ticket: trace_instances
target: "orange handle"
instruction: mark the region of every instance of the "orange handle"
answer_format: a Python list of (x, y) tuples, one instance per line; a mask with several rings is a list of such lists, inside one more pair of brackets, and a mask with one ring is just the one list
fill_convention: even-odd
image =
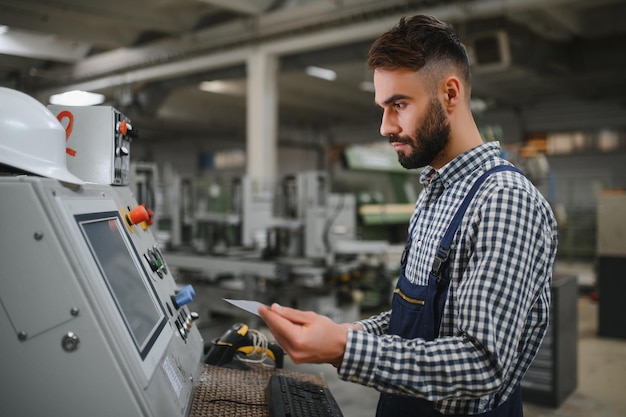
[[(72, 132), (74, 119), (73, 115), (70, 111), (64, 110), (57, 115), (57, 118), (61, 123), (63, 118), (68, 118), (68, 123), (65, 129), (66, 135), (66, 141), (68, 140)], [(72, 156), (76, 156), (76, 152), (73, 148), (66, 147), (66, 153)]]

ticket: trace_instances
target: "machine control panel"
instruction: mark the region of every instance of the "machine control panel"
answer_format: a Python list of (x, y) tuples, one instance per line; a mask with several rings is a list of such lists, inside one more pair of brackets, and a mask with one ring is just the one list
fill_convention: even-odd
[[(14, 177), (0, 177), (0, 207), (4, 217), (0, 223), (7, 231), (0, 257), (7, 279), (0, 280), (0, 297), (4, 308), (0, 309), (0, 349), (3, 353), (0, 364), (12, 376), (4, 395), (18, 400), (0, 402), (0, 415), (51, 415), (104, 417), (112, 414), (133, 417), (188, 417), (196, 378), (200, 370), (203, 342), (188, 306), (196, 293), (191, 286), (180, 288), (163, 258), (151, 229), (130, 231), (123, 211), (138, 204), (129, 188), (98, 184), (85, 184), (78, 187), (67, 186), (57, 180), (31, 176)], [(96, 375), (86, 387), (83, 375)], [(27, 401), (33, 393), (41, 397), (43, 401)], [(29, 220), (27, 225), (20, 221), (25, 214)], [(59, 385), (58, 375), (64, 375), (64, 382)]]

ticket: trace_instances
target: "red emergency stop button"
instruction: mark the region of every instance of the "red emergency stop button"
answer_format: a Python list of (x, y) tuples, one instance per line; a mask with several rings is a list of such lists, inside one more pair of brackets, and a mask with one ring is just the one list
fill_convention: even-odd
[(122, 135), (126, 136), (127, 134), (128, 129), (128, 125), (126, 121), (124, 120), (122, 120), (118, 125), (118, 130)]
[(144, 222), (148, 224), (148, 225), (152, 225), (153, 221), (152, 220), (153, 211), (148, 209), (143, 204), (136, 207), (129, 211), (126, 215), (126, 220), (130, 226), (137, 224), (143, 223)]

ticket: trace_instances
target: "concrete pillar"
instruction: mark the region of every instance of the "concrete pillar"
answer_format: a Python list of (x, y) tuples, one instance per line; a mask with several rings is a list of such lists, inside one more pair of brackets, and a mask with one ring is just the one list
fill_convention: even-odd
[(277, 172), (277, 160), (278, 90), (277, 83), (278, 61), (277, 55), (269, 54), (258, 48), (254, 48), (247, 60), (247, 106), (246, 173), (252, 182), (253, 187), (271, 187), (276, 182)]

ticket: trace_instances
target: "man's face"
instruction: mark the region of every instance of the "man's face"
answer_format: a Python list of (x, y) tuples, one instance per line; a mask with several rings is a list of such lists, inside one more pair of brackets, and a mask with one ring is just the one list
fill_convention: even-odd
[(382, 108), (383, 112), (380, 131), (383, 136), (387, 136), (397, 153), (400, 164), (407, 169), (418, 168), (431, 165), (446, 147), (450, 140), (450, 127), (445, 110), (437, 97), (427, 90), (423, 80), (417, 73), (411, 70), (399, 70), (389, 71), (375, 70), (374, 75), (374, 81), (376, 94), (375, 101)]

